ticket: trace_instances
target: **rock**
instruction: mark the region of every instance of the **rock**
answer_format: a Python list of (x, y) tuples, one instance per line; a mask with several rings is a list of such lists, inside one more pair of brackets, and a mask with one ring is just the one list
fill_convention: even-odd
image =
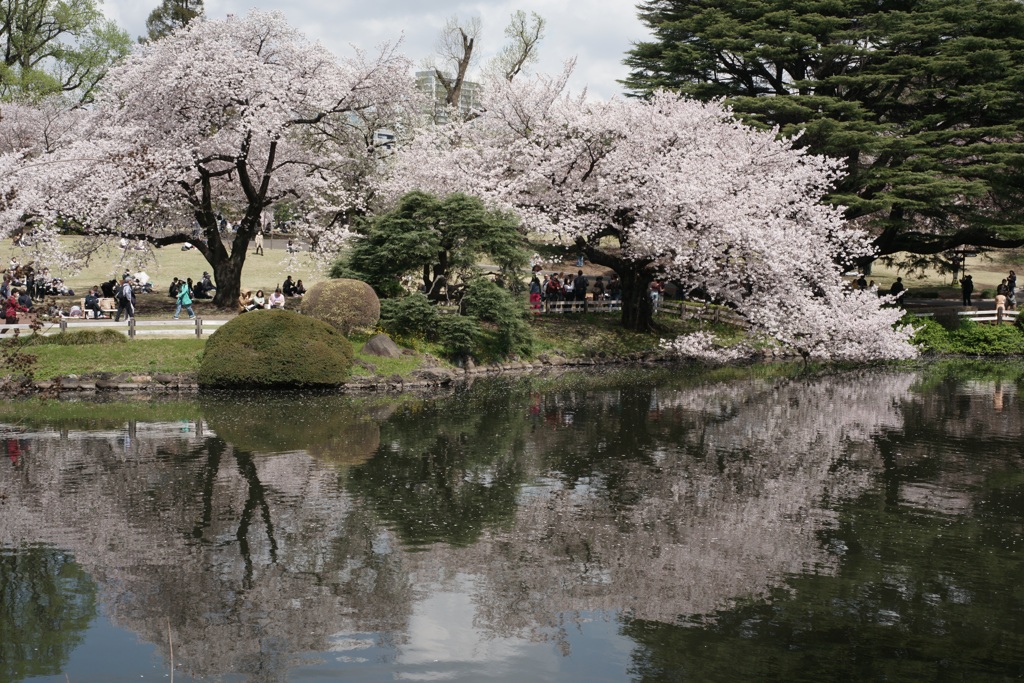
[(175, 375), (163, 373), (159, 373), (154, 375), (152, 379), (157, 382), (163, 385), (173, 384), (177, 383), (178, 379)]
[(377, 334), (370, 338), (362, 348), (360, 352), (370, 355), (387, 358), (398, 358), (402, 356), (402, 351), (392, 339), (384, 334)]
[(456, 377), (455, 373), (443, 368), (421, 368), (410, 373), (413, 379), (433, 384), (447, 385), (454, 381)]

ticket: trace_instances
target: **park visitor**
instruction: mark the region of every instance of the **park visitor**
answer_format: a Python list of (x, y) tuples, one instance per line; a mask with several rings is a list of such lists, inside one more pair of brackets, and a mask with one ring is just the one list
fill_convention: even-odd
[(190, 289), (187, 282), (180, 285), (178, 294), (176, 300), (176, 308), (173, 319), (178, 320), (182, 307), (185, 307), (189, 314), (189, 319), (193, 319), (196, 317), (192, 305), (192, 298)]
[(272, 308), (285, 309), (285, 297), (280, 286), (269, 296), (269, 308), (274, 309)]

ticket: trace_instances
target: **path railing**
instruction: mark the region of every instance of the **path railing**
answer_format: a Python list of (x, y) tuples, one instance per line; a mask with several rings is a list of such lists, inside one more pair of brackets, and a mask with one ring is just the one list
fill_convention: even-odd
[(205, 320), (197, 316), (194, 320), (142, 320), (130, 319), (126, 322), (69, 318), (50, 321), (41, 321), (35, 324), (9, 324), (0, 323), (0, 338), (14, 337), (16, 329), (21, 336), (31, 334), (34, 327), (38, 327), (38, 333), (45, 336), (66, 332), (89, 329), (114, 329), (125, 334), (131, 339), (146, 337), (194, 336), (198, 338), (212, 334), (216, 329), (227, 322), (226, 320)]
[(1002, 311), (1001, 318), (994, 309), (992, 310), (964, 311), (958, 312), (958, 315), (965, 319), (969, 319), (978, 322), (993, 323), (997, 324), (1002, 323), (1007, 323), (1012, 324), (1017, 322), (1018, 318), (1019, 312), (1015, 310)]

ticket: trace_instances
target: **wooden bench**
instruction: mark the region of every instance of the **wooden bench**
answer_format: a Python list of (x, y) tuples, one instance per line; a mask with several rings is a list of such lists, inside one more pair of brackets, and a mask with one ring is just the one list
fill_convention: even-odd
[[(106, 315), (114, 315), (117, 311), (117, 304), (115, 298), (99, 298), (99, 307), (101, 312)], [(85, 306), (85, 298), (81, 298), (79, 304), (83, 312), (83, 317), (90, 318), (92, 314)]]

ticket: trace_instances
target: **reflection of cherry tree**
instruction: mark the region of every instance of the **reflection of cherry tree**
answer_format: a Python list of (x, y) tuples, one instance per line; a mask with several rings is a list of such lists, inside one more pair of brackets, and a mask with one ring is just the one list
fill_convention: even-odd
[[(299, 448), (285, 454), (259, 453), (207, 432), (180, 431), (181, 425), (132, 425), (127, 432), (34, 432), (15, 476), (0, 478), (5, 504), (0, 520), (0, 545), (46, 544), (67, 549), (96, 582), (111, 618), (165, 649), (169, 619), (178, 661), (204, 676), (236, 671), (258, 680), (282, 678), (293, 653), (345, 649), (359, 634), (376, 633), (403, 648), (415, 637), (413, 620), (433, 606), (458, 605), (479, 633), (499, 637), (556, 635), (575, 617), (595, 611), (669, 623), (763, 595), (793, 573), (835, 571), (839, 550), (822, 546), (821, 533), (835, 524), (834, 503), (861, 494), (877, 474), (884, 455), (876, 445), (897, 436), (921, 401), (911, 391), (919, 375), (875, 371), (812, 379), (751, 379), (719, 384), (561, 384), (553, 390), (531, 392), (529, 382), (488, 384), (438, 404), (411, 402), (383, 419), (379, 432), (367, 435), (361, 417), (346, 431), (354, 448), (380, 443), (376, 457), (346, 471)], [(426, 537), (402, 521), (403, 509), (443, 527), (461, 513), (469, 520)], [(508, 484), (511, 503), (502, 494), (484, 511), (470, 510), (497, 486)]]
[(44, 543), (73, 549), (76, 562), (87, 569), (100, 587), (110, 616), (159, 646), (166, 647), (168, 620), (174, 637), (176, 659), (200, 675), (237, 671), (252, 673), (255, 680), (278, 680), (290, 652), (326, 650), (326, 635), (341, 631), (401, 631), (412, 598), (398, 555), (382, 549), (376, 527), (361, 513), (352, 511), (338, 472), (299, 451), (275, 457), (256, 457), (210, 436), (174, 433), (178, 426), (133, 425), (129, 432), (34, 434), (17, 482), (5, 480), (1, 492), (7, 502), (0, 520), (0, 546)]
[[(824, 504), (865, 491), (878, 461), (868, 437), (901, 426), (901, 401), (908, 398), (912, 375), (874, 375), (870, 384), (858, 375), (812, 381), (754, 382), (707, 387), (686, 391), (650, 391), (648, 408), (678, 441), (658, 443), (653, 461), (634, 461), (616, 475), (639, 494), (629, 506), (607, 495), (601, 471), (581, 480), (563, 481), (550, 493), (524, 494), (513, 528), (463, 550), (440, 549), (414, 557), (418, 571), (428, 573), (431, 566), (458, 566), (481, 577), (477, 592), (479, 626), (501, 633), (560, 631), (565, 615), (597, 610), (670, 623), (688, 615), (707, 614), (736, 600), (759, 597), (793, 572), (833, 572), (837, 558), (819, 543), (818, 534), (837, 520)], [(616, 431), (614, 410), (599, 410), (588, 416), (579, 404), (574, 425), (590, 419), (607, 434)], [(548, 397), (566, 411), (576, 402), (565, 394)], [(547, 444), (554, 451), (569, 449), (569, 442)]]

